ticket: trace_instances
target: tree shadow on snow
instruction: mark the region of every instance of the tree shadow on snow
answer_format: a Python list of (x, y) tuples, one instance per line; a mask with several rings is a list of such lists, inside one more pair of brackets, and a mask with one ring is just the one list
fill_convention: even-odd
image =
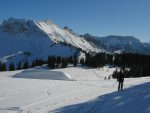
[(129, 88), (122, 91), (116, 92), (115, 92), (97, 97), (95, 100), (93, 100), (83, 103), (72, 105), (67, 106), (57, 109), (53, 111), (49, 111), (48, 113), (150, 113), (150, 82), (149, 82)]

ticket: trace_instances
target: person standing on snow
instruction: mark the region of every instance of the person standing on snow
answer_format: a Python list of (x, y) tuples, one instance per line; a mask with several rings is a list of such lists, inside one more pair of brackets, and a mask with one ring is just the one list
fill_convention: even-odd
[(118, 91), (123, 90), (123, 88), (124, 76), (122, 71), (120, 71), (119, 76), (118, 74), (117, 80), (119, 84), (118, 85)]

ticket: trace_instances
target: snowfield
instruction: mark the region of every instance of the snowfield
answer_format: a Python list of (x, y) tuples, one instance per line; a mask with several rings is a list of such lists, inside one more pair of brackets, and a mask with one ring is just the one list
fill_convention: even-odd
[(71, 67), (63, 69), (48, 70), (45, 68), (36, 68), (18, 71), (6, 72), (0, 72), (0, 113), (150, 113), (150, 77), (138, 78), (131, 78), (125, 79), (125, 87), (124, 85), (125, 90), (117, 93), (117, 84), (115, 79), (104, 80), (105, 75), (107, 77), (112, 74), (115, 68), (110, 68), (106, 67), (99, 69), (94, 69), (79, 67)]

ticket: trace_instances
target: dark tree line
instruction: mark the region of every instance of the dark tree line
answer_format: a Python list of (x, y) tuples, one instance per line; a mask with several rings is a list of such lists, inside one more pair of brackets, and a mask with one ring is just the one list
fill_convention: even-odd
[(14, 71), (15, 69), (15, 67), (13, 63), (10, 63), (9, 67), (9, 71)]
[[(122, 54), (120, 55), (116, 54), (115, 57), (114, 64), (121, 67), (123, 69), (121, 69), (123, 73), (125, 76), (126, 77), (139, 77), (150, 76), (150, 56), (148, 55), (131, 54)], [(113, 77), (116, 77), (119, 72), (120, 74), (120, 71), (115, 71), (113, 75)]]
[(0, 71), (7, 71), (7, 68), (5, 63), (0, 63)]
[(24, 69), (28, 69), (29, 67), (28, 61), (27, 60), (24, 62), (19, 62), (15, 67), (14, 63), (10, 63), (8, 67), (8, 69), (5, 63), (0, 63), (0, 71), (11, 71)]
[(88, 53), (87, 55), (86, 53), (86, 57), (85, 60), (83, 59), (80, 60), (80, 62), (83, 66), (84, 65), (96, 68), (99, 67), (99, 68), (102, 67), (107, 64), (113, 64), (113, 55), (108, 54), (104, 53), (100, 53), (95, 55), (94, 56)]
[(40, 66), (41, 66), (47, 62), (41, 59), (37, 59), (36, 57), (36, 60), (33, 60), (31, 66), (31, 67)]
[[(100, 53), (93, 55), (87, 53), (85, 57), (85, 60), (84, 58), (80, 59), (80, 64), (82, 64), (84, 66), (88, 66), (96, 68), (98, 67), (98, 68), (102, 67), (106, 65), (110, 65), (116, 67), (120, 67), (125, 77), (135, 77), (150, 76), (150, 57), (149, 55), (131, 54), (126, 53), (122, 54), (113, 54), (115, 55), (104, 53)], [(47, 60), (45, 61), (41, 59), (37, 59), (33, 60), (32, 64), (28, 62), (28, 60), (21, 62), (20, 62), (16, 65), (15, 65), (12, 63), (10, 63), (8, 69), (7, 68), (5, 63), (0, 63), (0, 71), (5, 71), (9, 70), (9, 71), (25, 69), (32, 67), (38, 66), (42, 66), (44, 64), (48, 64), (48, 67), (52, 69), (59, 68), (65, 68), (69, 65), (67, 64), (73, 64), (71, 65), (77, 66), (78, 62), (77, 56), (63, 57), (49, 56)], [(121, 71), (117, 70), (111, 75), (115, 78), (120, 72)]]
[(72, 57), (74, 56), (66, 57), (61, 57), (57, 56), (59, 57), (53, 56), (49, 56), (47, 60), (47, 61), (41, 59), (37, 59), (36, 57), (36, 59), (31, 62), (33, 63), (29, 63), (28, 60), (24, 61), (21, 62), (21, 61), (16, 65), (13, 64), (15, 63), (10, 63), (8, 67), (8, 70), (6, 64), (4, 63), (0, 63), (0, 71), (8, 71), (6, 70), (11, 71), (25, 69), (26, 69), (37, 66), (42, 66), (44, 64), (48, 64), (48, 67), (52, 69), (59, 68), (65, 68), (69, 65), (67, 64), (73, 64), (71, 65), (77, 66), (78, 61), (76, 56)]
[[(86, 54), (86, 60), (81, 59), (80, 62), (83, 65), (90, 66), (95, 68), (96, 67), (103, 67), (105, 65), (113, 65), (115, 67), (120, 67), (122, 71), (126, 78), (127, 77), (137, 77), (150, 76), (150, 57), (149, 55), (133, 54), (128, 53), (118, 54), (113, 55), (104, 53), (100, 53), (95, 55), (94, 56), (90, 54)], [(121, 72), (117, 70), (116, 70), (113, 75), (113, 77), (115, 77)]]
[(77, 66), (78, 61), (77, 58), (78, 57), (73, 56), (75, 57), (69, 56), (71, 57), (61, 57), (49, 56), (47, 61), (48, 67), (52, 69), (57, 68), (65, 68), (69, 65), (67, 64), (74, 64), (72, 65)]

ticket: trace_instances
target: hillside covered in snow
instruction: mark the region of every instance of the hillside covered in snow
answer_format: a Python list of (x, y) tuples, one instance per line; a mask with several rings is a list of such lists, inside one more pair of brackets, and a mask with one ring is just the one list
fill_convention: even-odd
[(38, 58), (43, 59), (47, 59), (48, 55), (63, 56), (61, 57), (69, 56), (80, 55), (80, 51), (87, 52), (94, 52), (94, 53), (98, 51), (98, 49), (97, 49), (84, 39), (67, 29), (62, 29), (55, 24), (51, 21), (50, 20), (40, 21), (29, 20), (21, 19), (9, 18), (8, 20), (4, 20), (2, 24), (0, 26), (0, 60), (3, 62), (13, 62), (17, 63), (19, 61), (26, 60), (31, 61), (34, 59)]
[(84, 67), (71, 67), (63, 69), (48, 70), (46, 67), (36, 67), (31, 69), (15, 71), (0, 72), (0, 113), (150, 113), (150, 77), (136, 78), (126, 78), (124, 82), (124, 90), (118, 92), (117, 89), (118, 83), (116, 83), (116, 79), (104, 79), (105, 77), (108, 78), (108, 76), (112, 74), (115, 68), (111, 68), (107, 66), (100, 69), (95, 69)]

